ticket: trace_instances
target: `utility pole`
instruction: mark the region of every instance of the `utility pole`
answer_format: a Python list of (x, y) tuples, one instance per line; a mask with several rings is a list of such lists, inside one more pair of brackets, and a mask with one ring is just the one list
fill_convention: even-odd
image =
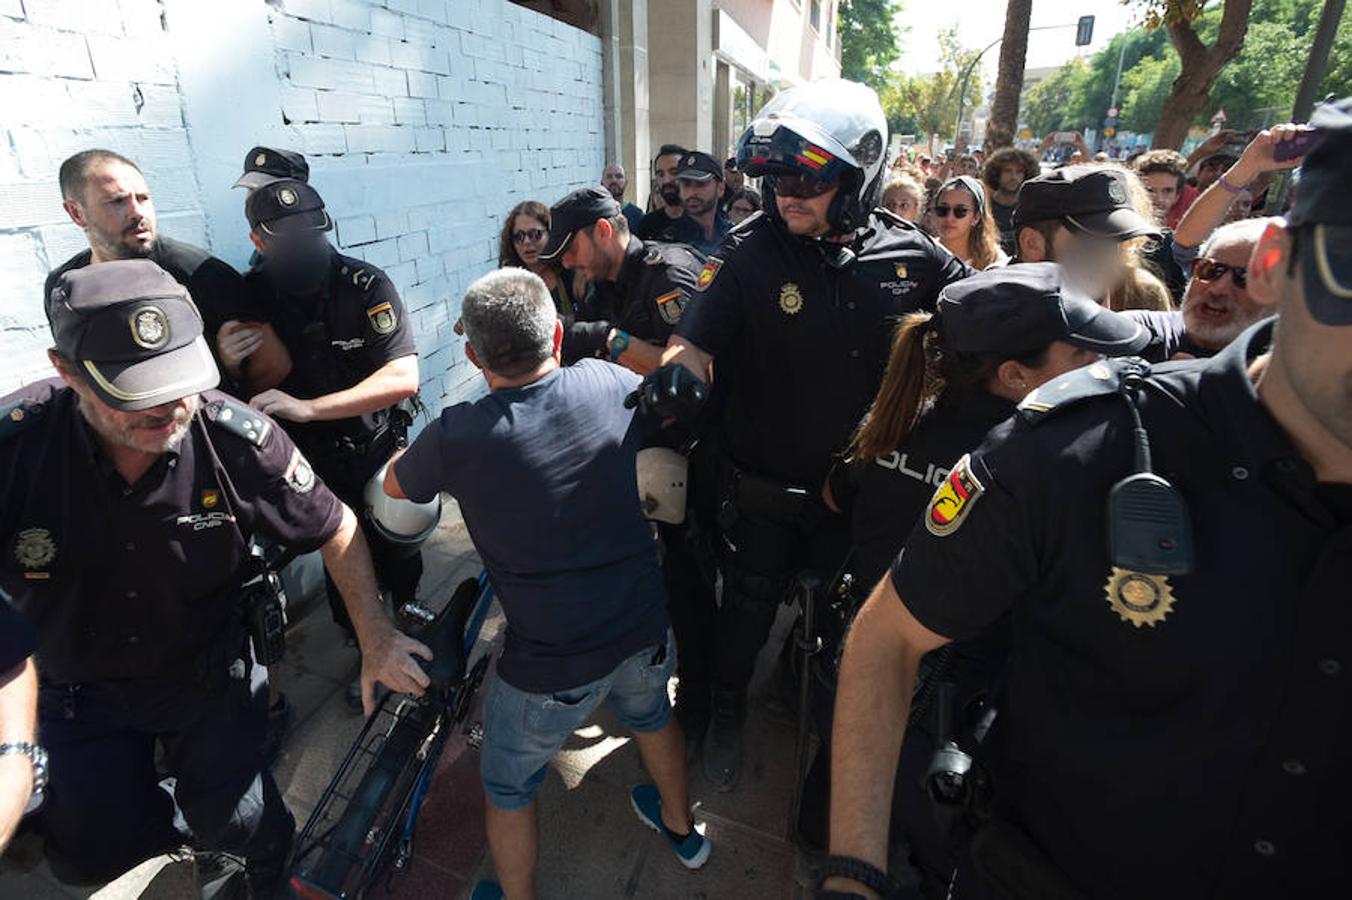
[(1346, 0), (1325, 0), (1323, 8), (1313, 41), (1306, 69), (1299, 87), (1293, 109), (1292, 121), (1299, 123), (1306, 122), (1312, 112), (1318, 89), (1327, 71), (1328, 60), (1333, 42), (1345, 7)]

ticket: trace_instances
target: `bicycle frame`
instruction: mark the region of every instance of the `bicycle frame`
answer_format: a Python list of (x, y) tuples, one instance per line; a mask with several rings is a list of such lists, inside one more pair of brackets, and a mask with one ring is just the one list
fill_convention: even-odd
[[(481, 654), (454, 684), (434, 685), (419, 699), (388, 694), (364, 726), (300, 834), (292, 864), (291, 888), (301, 898), (353, 898), (361, 896), (379, 879), (389, 865), (402, 869), (411, 857), (414, 828), (438, 762), (451, 732), (463, 723), (488, 665), (488, 654)], [(428, 632), (451, 624), (443, 619), (474, 592), (473, 607), (463, 629), (463, 659), (468, 662), (494, 596), (485, 572), (461, 584)]]

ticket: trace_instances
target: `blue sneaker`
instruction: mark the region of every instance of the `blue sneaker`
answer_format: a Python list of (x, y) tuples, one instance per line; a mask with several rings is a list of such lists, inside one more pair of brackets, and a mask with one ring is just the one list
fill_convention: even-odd
[(674, 849), (681, 863), (689, 869), (698, 869), (708, 860), (711, 850), (711, 844), (693, 824), (690, 833), (683, 837), (679, 837), (666, 828), (661, 818), (661, 798), (654, 784), (640, 784), (631, 790), (631, 805), (642, 822), (663, 836)]
[(495, 882), (484, 880), (477, 883), (471, 895), (471, 900), (503, 900), (504, 893), (499, 885)]

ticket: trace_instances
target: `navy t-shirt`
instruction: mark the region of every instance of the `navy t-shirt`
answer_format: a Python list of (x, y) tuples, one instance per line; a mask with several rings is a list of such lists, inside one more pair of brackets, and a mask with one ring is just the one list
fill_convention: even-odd
[(398, 480), (409, 498), (426, 501), (443, 489), (457, 499), (472, 538), (493, 583), (508, 620), (506, 645), (498, 665), (499, 676), (521, 691), (544, 693), (566, 690), (605, 676), (627, 657), (663, 640), (668, 623), (663, 581), (651, 533), (640, 512), (635, 464), (643, 427), (622, 401), (638, 384), (639, 376), (608, 362), (585, 359), (523, 387), (498, 390), (479, 400), (445, 409), (438, 421), (424, 430), (394, 466)]

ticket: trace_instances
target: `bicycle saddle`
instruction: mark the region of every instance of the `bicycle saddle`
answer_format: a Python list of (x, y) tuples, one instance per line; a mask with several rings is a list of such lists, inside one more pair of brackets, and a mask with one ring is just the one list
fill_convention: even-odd
[(446, 606), (418, 637), (433, 653), (433, 661), (418, 660), (435, 688), (449, 688), (464, 680), (466, 669), (465, 628), (479, 596), (478, 579), (470, 578), (462, 582), (455, 590)]

